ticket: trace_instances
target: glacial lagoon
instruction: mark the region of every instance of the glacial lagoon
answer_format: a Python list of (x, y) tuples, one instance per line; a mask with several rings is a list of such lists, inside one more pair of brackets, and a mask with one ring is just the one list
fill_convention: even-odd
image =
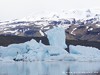
[(99, 75), (100, 73), (100, 62), (78, 62), (68, 61), (70, 62), (66, 61), (36, 61), (32, 62), (0, 62), (0, 75)]

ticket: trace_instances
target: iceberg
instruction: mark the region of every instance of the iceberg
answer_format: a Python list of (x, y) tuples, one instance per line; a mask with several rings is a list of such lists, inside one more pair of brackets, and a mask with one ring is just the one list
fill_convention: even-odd
[(77, 54), (89, 56), (100, 56), (100, 50), (96, 48), (91, 47), (87, 47), (78, 45), (76, 46), (70, 45), (69, 47), (70, 49), (70, 53), (75, 54)]
[(65, 36), (66, 38), (65, 33), (65, 29), (64, 28), (54, 27), (54, 28), (46, 32), (44, 33), (46, 33), (49, 40), (49, 42), (51, 46), (55, 46), (63, 48), (67, 48), (67, 47), (65, 43)]
[(70, 48), (70, 52), (71, 56), (72, 56), (78, 61), (100, 61), (100, 50), (96, 48), (91, 47), (87, 47), (78, 45), (76, 46), (70, 45), (69, 48)]
[[(23, 54), (23, 58), (21, 55), (17, 55), (16, 60), (22, 60), (23, 59), (27, 61), (29, 60), (30, 61), (38, 61), (36, 60), (40, 61), (44, 61), (59, 60), (67, 60), (67, 57), (70, 57), (71, 58), (69, 54), (64, 48), (66, 48), (67, 47), (65, 43), (65, 30), (61, 28), (56, 27), (46, 32), (47, 35), (49, 40), (50, 45), (48, 46), (41, 43), (41, 40), (40, 43), (36, 42), (33, 38), (32, 40), (25, 43), (26, 44), (27, 44), (29, 51), (27, 53)], [(60, 37), (59, 35), (60, 33)]]
[(4, 61), (5, 62), (7, 61), (12, 62), (13, 60), (18, 61), (31, 61), (29, 62), (36, 61), (100, 61), (100, 50), (97, 49), (92, 47), (78, 46), (80, 45), (76, 46), (71, 45), (69, 46), (70, 52), (69, 54), (65, 49), (66, 47), (67, 49), (67, 45), (65, 43), (65, 30), (62, 28), (56, 27), (52, 29), (47, 31), (46, 33), (49, 40), (50, 45), (44, 45), (43, 42), (42, 44), (40, 40), (39, 44), (36, 40), (33, 39), (24, 43), (16, 44), (12, 44), (7, 47), (0, 46), (0, 61)]
[(35, 50), (29, 50), (28, 53), (23, 54), (23, 58), (22, 55), (17, 55), (16, 60), (20, 60), (33, 61), (48, 61), (61, 60), (67, 60), (67, 58), (69, 55), (69, 53), (62, 48), (60, 47), (51, 46), (41, 45), (40, 43), (40, 47)]

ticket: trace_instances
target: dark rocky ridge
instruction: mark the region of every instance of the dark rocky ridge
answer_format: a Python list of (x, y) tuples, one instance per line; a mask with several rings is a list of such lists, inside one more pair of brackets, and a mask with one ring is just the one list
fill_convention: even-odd
[(80, 41), (82, 40), (85, 41), (83, 40), (92, 41), (100, 42), (100, 27), (98, 26), (96, 25), (98, 24), (93, 24), (95, 25), (72, 25), (67, 29), (66, 30), (67, 39), (70, 40), (79, 40)]
[[(46, 44), (44, 45), (49, 45), (49, 41), (48, 41), (47, 37), (29, 37), (15, 36), (0, 36), (0, 46), (7, 46), (11, 44), (16, 44), (23, 43), (32, 39), (35, 39), (38, 43), (41, 39), (42, 41), (42, 43)], [(80, 45), (84, 46), (95, 47), (99, 49), (100, 49), (100, 42), (93, 41), (79, 40), (72, 40), (66, 39), (66, 43), (68, 46), (71, 45)]]

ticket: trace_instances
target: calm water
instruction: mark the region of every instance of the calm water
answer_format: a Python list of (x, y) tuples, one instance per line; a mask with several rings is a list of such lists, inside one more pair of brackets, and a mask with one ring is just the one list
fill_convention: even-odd
[(11, 62), (13, 63), (8, 62), (7, 64), (7, 62), (3, 63), (5, 62), (0, 62), (0, 75), (100, 75), (100, 62), (71, 62), (57, 61), (55, 62)]

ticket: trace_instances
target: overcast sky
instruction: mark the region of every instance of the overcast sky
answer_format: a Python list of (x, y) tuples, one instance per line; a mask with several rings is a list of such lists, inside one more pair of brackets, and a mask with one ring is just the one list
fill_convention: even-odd
[(56, 11), (60, 10), (59, 11), (63, 10), (78, 9), (82, 9), (95, 8), (99, 8), (100, 6), (100, 0), (0, 0), (0, 20), (9, 20), (19, 18), (23, 18), (23, 17), (33, 13), (37, 11), (48, 11), (46, 10), (52, 11)]

